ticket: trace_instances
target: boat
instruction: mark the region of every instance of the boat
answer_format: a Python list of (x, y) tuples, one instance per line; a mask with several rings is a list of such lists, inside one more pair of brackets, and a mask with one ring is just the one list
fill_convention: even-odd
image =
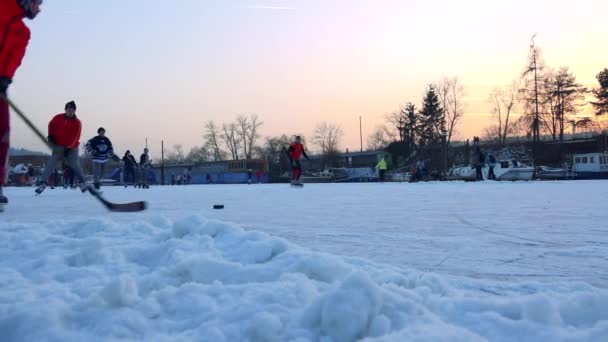
[(566, 179), (608, 179), (608, 152), (602, 153), (594, 153), (574, 154), (571, 161), (571, 166), (567, 166), (563, 168), (553, 168), (542, 166), (537, 169), (537, 176), (541, 179), (551, 179), (555, 180)]
[[(532, 180), (534, 175), (534, 168), (532, 167), (517, 161), (517, 160), (512, 159), (510, 160), (499, 160), (494, 168), (494, 172), (497, 181), (525, 181)], [(476, 181), (476, 171), (474, 166), (453, 167), (448, 173), (446, 177), (447, 180), (455, 180)], [(482, 173), (484, 180), (489, 180), (488, 174), (489, 168), (486, 164), (482, 169)]]

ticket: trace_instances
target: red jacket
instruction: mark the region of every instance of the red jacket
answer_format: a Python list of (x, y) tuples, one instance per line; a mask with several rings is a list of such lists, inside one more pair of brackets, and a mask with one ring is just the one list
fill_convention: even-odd
[(295, 142), (289, 147), (288, 151), (289, 157), (294, 160), (300, 160), (302, 154), (303, 155), (307, 158), (308, 158), (304, 150), (304, 145), (301, 143), (295, 143)]
[(79, 146), (79, 141), (81, 133), (81, 122), (75, 115), (73, 118), (69, 118), (63, 113), (56, 115), (49, 123), (48, 130), (48, 134), (54, 144), (68, 148), (75, 148)]
[(20, 65), (24, 56), (30, 37), (30, 29), (23, 23), (24, 13), (22, 8), (18, 5), (17, 0), (0, 0), (0, 76), (8, 77), (12, 79), (17, 69)]

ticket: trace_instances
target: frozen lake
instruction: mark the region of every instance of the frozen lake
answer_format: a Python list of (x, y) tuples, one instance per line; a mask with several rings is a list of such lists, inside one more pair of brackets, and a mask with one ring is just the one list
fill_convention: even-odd
[[(69, 341), (121, 339), (156, 341), (352, 341), (364, 339), (384, 341), (424, 340), (443, 341), (535, 341), (539, 340), (602, 341), (608, 339), (608, 221), (606, 181), (575, 181), (567, 182), (541, 182), (309, 184), (300, 189), (281, 184), (182, 186), (153, 187), (147, 190), (118, 187), (103, 187), (105, 197), (116, 202), (147, 200), (150, 208), (142, 213), (109, 213), (89, 195), (77, 190), (49, 189), (36, 198), (32, 188), (6, 188), (11, 203), (0, 219), (0, 333), (4, 341), (43, 340)], [(224, 204), (225, 210), (212, 210), (213, 204)]]

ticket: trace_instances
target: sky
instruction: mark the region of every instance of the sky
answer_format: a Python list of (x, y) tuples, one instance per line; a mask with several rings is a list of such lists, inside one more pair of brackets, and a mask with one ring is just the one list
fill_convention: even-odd
[[(478, 0), (447, 1), (442, 0), (185, 0), (175, 3), (158, 0), (124, 0), (81, 1), (53, 0), (43, 2), (42, 12), (36, 20), (28, 23), (33, 32), (28, 51), (11, 89), (11, 96), (39, 127), (45, 128), (52, 115), (62, 112), (66, 101), (75, 100), (83, 123), (83, 141), (94, 136), (98, 127), (103, 126), (120, 154), (129, 149), (139, 153), (147, 140), (153, 156), (159, 156), (161, 139), (167, 148), (180, 143), (186, 150), (203, 144), (204, 123), (212, 119), (218, 124), (233, 122), (239, 114), (257, 114), (263, 123), (259, 131), (262, 136), (303, 134), (311, 137), (315, 126), (322, 122), (338, 124), (345, 132), (341, 148), (359, 149), (359, 117), (362, 117), (363, 143), (376, 126), (384, 123), (384, 116), (409, 101), (420, 103), (427, 85), (444, 77), (458, 77), (465, 89), (465, 115), (458, 128), (456, 139), (481, 134), (491, 121), (488, 97), (493, 88), (507, 85), (519, 77), (526, 62), (530, 37), (534, 34), (549, 67), (569, 66), (584, 85), (594, 86), (596, 74), (608, 65), (605, 18), (608, 2), (597, 0), (563, 1), (517, 0), (497, 2)], [(45, 149), (14, 115), (12, 127), (12, 146), (41, 150)]]

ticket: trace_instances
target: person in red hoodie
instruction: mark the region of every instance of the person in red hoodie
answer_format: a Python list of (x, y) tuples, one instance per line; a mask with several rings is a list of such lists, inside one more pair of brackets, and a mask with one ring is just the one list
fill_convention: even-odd
[(9, 106), (5, 99), (9, 85), (10, 85), (17, 69), (20, 65), (24, 56), (30, 37), (30, 29), (23, 23), (23, 18), (34, 19), (40, 11), (40, 6), (43, 0), (0, 0), (0, 212), (8, 202), (8, 200), (2, 190), (6, 177), (6, 167), (7, 162), (9, 145)]
[(288, 153), (289, 159), (291, 163), (292, 169), (292, 174), (291, 185), (301, 185), (300, 178), (302, 171), (300, 160), (302, 154), (306, 159), (310, 160), (305, 151), (304, 146), (301, 141), (301, 137), (296, 135), (294, 142), (289, 146)]
[(80, 121), (76, 116), (76, 105), (74, 101), (70, 101), (65, 106), (65, 113), (60, 113), (53, 117), (48, 126), (48, 136), (47, 140), (52, 147), (52, 155), (45, 167), (41, 182), (35, 192), (40, 195), (47, 186), (48, 177), (53, 173), (59, 161), (65, 160), (67, 164), (73, 171), (77, 179), (80, 183), (80, 187), (83, 193), (88, 189), (85, 181), (83, 172), (78, 159), (79, 153), (78, 149), (82, 126)]

